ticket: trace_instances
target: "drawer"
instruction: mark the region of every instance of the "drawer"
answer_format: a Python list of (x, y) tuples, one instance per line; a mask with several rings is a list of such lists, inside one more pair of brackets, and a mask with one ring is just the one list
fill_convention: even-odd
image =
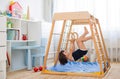
[(6, 79), (6, 61), (0, 61), (0, 79)]
[(0, 32), (0, 46), (5, 46), (6, 45), (6, 41), (7, 37), (6, 32)]
[(7, 20), (6, 22), (6, 17), (2, 16), (0, 16), (0, 31), (6, 31), (6, 27), (7, 25), (6, 26)]
[(0, 61), (0, 72), (4, 72), (2, 71), (6, 70), (6, 61), (4, 60), (2, 61)]
[(7, 60), (6, 59), (6, 47), (0, 47), (0, 62), (3, 61)]

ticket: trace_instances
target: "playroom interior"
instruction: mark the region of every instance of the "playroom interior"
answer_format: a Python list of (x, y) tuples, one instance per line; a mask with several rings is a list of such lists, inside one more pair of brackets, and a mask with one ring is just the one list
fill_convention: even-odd
[[(119, 76), (120, 68), (120, 34), (119, 36), (120, 30), (120, 9), (119, 0), (0, 0), (0, 79), (120, 79), (120, 74)], [(80, 57), (76, 59), (77, 55), (80, 55)], [(77, 50), (81, 50), (79, 52), (75, 53)], [(86, 54), (81, 54), (84, 53)]]

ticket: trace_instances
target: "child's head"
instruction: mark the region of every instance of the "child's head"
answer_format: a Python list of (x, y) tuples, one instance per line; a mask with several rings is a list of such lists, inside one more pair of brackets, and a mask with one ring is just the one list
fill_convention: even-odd
[(59, 52), (59, 60), (60, 64), (65, 65), (68, 61), (66, 55), (64, 54), (64, 50), (63, 50)]

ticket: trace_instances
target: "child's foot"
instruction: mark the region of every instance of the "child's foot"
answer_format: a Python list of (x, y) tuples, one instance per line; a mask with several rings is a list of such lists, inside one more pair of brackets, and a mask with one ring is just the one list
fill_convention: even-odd
[(86, 35), (87, 34), (89, 33), (86, 27), (84, 27), (84, 31)]

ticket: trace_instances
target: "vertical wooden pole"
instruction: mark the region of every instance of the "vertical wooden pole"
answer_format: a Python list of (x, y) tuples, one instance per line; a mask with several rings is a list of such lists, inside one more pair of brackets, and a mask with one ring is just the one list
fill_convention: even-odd
[(95, 35), (93, 31), (93, 25), (91, 21), (89, 22), (91, 33), (92, 33), (92, 37), (94, 44), (95, 49), (98, 59), (97, 57), (98, 61), (100, 67), (101, 75), (104, 73), (102, 67), (102, 63), (100, 59), (100, 55), (96, 44)]
[(67, 20), (64, 20), (61, 33), (58, 45), (56, 55), (54, 63), (54, 66), (57, 64), (59, 52), (60, 52), (60, 48), (62, 41), (64, 32), (66, 21)]
[(54, 29), (55, 20), (53, 20), (52, 23), (52, 28), (51, 29), (49, 38), (46, 50), (44, 60), (43, 71), (45, 70), (47, 60), (50, 47), (51, 42)]

